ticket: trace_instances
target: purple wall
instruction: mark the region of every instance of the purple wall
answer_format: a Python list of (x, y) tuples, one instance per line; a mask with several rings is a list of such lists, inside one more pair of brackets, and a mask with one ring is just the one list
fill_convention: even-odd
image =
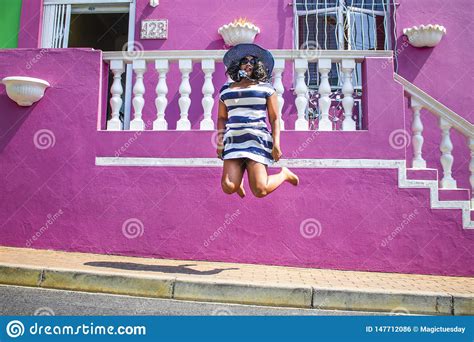
[[(474, 275), (474, 261), (471, 253), (474, 238), (473, 231), (462, 230), (460, 210), (430, 210), (428, 190), (398, 189), (396, 171), (391, 169), (370, 170), (344, 169), (295, 169), (302, 181), (298, 188), (286, 184), (263, 200), (253, 197), (245, 179), (248, 196), (244, 199), (224, 194), (220, 187), (221, 168), (137, 167), (95, 167), (95, 156), (112, 156), (134, 138), (122, 156), (183, 157), (214, 157), (215, 152), (211, 142), (212, 132), (115, 132), (97, 131), (101, 109), (102, 61), (100, 52), (80, 49), (49, 50), (29, 70), (24, 67), (41, 51), (32, 49), (0, 51), (0, 78), (13, 74), (46, 78), (52, 86), (41, 101), (29, 108), (20, 108), (7, 98), (4, 87), (0, 87), (0, 137), (0, 197), (0, 245), (182, 259), (191, 259), (358, 270), (455, 275)], [(405, 150), (391, 148), (387, 137), (393, 130), (403, 128), (405, 118), (401, 88), (393, 82), (385, 59), (368, 59), (365, 69), (369, 77), (367, 85), (369, 130), (364, 132), (320, 132), (282, 132), (283, 152), (290, 158), (361, 158), (404, 159)], [(130, 238), (131, 231), (123, 231), (124, 223), (139, 222), (143, 227), (141, 237)], [(316, 137), (305, 148), (299, 149), (309, 137)], [(311, 223), (317, 224), (317, 234), (311, 236)]]
[(20, 27), (18, 41), (18, 48), (36, 48), (40, 47), (41, 43), (41, 32), (43, 12), (43, 0), (27, 0), (22, 2), (22, 12), (20, 20)]
[[(422, 89), (472, 123), (474, 119), (474, 112), (471, 105), (474, 100), (474, 94), (472, 90), (474, 59), (468, 47), (472, 45), (473, 39), (468, 24), (474, 9), (474, 3), (470, 0), (445, 1), (441, 0), (399, 0), (397, 30), (398, 39), (397, 43), (399, 63), (399, 74)], [(442, 25), (447, 29), (447, 33), (435, 48), (417, 48), (405, 43), (406, 38), (403, 34), (403, 28), (422, 25), (437, 24)]]

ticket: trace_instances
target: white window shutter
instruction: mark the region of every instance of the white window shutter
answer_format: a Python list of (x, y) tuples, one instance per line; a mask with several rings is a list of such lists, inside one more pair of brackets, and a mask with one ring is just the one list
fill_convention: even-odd
[(41, 48), (67, 48), (71, 15), (71, 4), (45, 4), (44, 8), (43, 21), (42, 39)]

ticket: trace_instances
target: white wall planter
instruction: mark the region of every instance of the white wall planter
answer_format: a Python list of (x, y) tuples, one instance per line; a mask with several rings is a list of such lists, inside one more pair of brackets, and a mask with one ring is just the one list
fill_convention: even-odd
[(6, 87), (7, 96), (21, 106), (30, 106), (34, 103), (40, 100), (43, 96), (46, 88), (50, 87), (50, 84), (46, 81), (41, 79), (21, 76), (14, 76), (10, 77), (7, 77), (2, 80), (2, 82)]
[(260, 29), (252, 23), (245, 20), (239, 18), (228, 24), (222, 26), (218, 29), (218, 33), (222, 36), (225, 42), (228, 46), (232, 46), (243, 43), (253, 43), (256, 35), (260, 33)]
[(408, 38), (411, 45), (417, 47), (433, 47), (437, 45), (446, 33), (446, 27), (439, 25), (434, 25), (431, 24), (427, 25), (414, 26), (410, 28), (406, 28), (402, 31)]

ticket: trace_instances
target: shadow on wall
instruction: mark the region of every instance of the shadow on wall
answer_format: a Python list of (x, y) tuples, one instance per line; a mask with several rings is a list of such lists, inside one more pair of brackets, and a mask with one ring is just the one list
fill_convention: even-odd
[[(418, 76), (423, 66), (430, 57), (433, 52), (433, 48), (425, 47), (421, 48), (410, 46), (407, 36), (402, 35), (397, 38), (396, 45), (396, 50), (394, 46), (394, 56), (398, 56), (398, 65), (403, 64), (403, 77), (409, 81), (413, 83)], [(414, 53), (413, 49), (416, 49), (416, 61), (407, 56)], [(400, 66), (397, 71), (400, 75)]]
[(1, 118), (0, 127), (0, 153), (4, 150), (21, 126), (28, 116), (30, 112), (34, 109), (37, 104), (34, 104), (30, 107), (23, 107), (24, 109), (19, 113), (19, 106), (10, 99), (7, 95), (4, 87), (0, 85), (0, 114)]

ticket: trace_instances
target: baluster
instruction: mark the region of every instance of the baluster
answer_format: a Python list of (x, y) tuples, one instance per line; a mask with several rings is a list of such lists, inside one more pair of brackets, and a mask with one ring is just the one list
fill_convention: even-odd
[(189, 80), (189, 74), (192, 70), (192, 59), (183, 59), (179, 61), (179, 68), (182, 74), (182, 80), (179, 89), (181, 95), (178, 101), (180, 109), (180, 118), (177, 123), (177, 130), (191, 130), (191, 125), (190, 121), (188, 118), (188, 112), (191, 102), (191, 100), (189, 96), (191, 92), (191, 88)]
[(451, 125), (447, 121), (440, 117), (439, 124), (442, 131), (442, 137), (441, 141), (440, 148), (442, 155), (440, 159), (443, 169), (443, 173), (444, 175), (441, 181), (441, 188), (446, 189), (453, 189), (457, 188), (456, 181), (453, 179), (452, 174), (453, 157), (452, 154), (453, 146), (450, 137), (450, 131)]
[(320, 59), (318, 62), (318, 66), (319, 72), (321, 76), (321, 81), (319, 87), (319, 91), (320, 96), (319, 101), (319, 107), (321, 111), (321, 117), (319, 123), (319, 131), (332, 131), (332, 123), (329, 119), (329, 111), (331, 103), (330, 95), (331, 89), (329, 82), (328, 75), (331, 69), (331, 59)]
[(353, 95), (354, 89), (352, 81), (352, 74), (355, 67), (355, 60), (351, 59), (342, 59), (342, 72), (344, 76), (344, 82), (342, 90), (344, 96), (342, 100), (342, 105), (344, 109), (344, 119), (342, 123), (342, 131), (356, 131), (356, 123), (352, 116), (353, 112), (354, 100)]
[(202, 69), (204, 72), (204, 76), (205, 80), (203, 85), (202, 90), (203, 95), (202, 104), (204, 111), (204, 117), (200, 124), (200, 130), (214, 130), (214, 123), (211, 117), (211, 113), (214, 103), (213, 94), (215, 89), (213, 85), (212, 78), (212, 74), (215, 69), (215, 63), (213, 59), (203, 59), (202, 62)]
[(471, 194), (471, 210), (474, 210), (474, 138), (469, 138), (469, 145), (471, 156), (470, 164), (469, 168), (470, 172), (470, 176)]
[(280, 130), (284, 130), (284, 122), (282, 118), (282, 111), (284, 104), (284, 97), (283, 99), (284, 87), (282, 81), (282, 73), (284, 69), (285, 65), (285, 59), (275, 59), (274, 68), (274, 73), (275, 79), (273, 85), (276, 91), (278, 104), (277, 114), (279, 118)]
[(308, 101), (307, 94), (308, 90), (307, 86), (305, 82), (305, 73), (308, 68), (308, 63), (307, 59), (295, 59), (295, 68), (297, 75), (295, 90), (297, 96), (295, 100), (295, 104), (297, 108), (298, 117), (295, 123), (295, 130), (304, 131), (309, 129), (308, 122), (305, 117), (305, 111), (308, 105)]
[(167, 106), (168, 102), (167, 97), (168, 89), (166, 81), (166, 75), (169, 69), (168, 60), (155, 60), (155, 68), (159, 75), (159, 80), (156, 87), (156, 93), (155, 106), (157, 110), (157, 117), (153, 123), (153, 130), (168, 130), (168, 124), (165, 118), (165, 110)]
[(412, 131), (413, 135), (412, 137), (413, 149), (413, 153), (412, 168), (426, 168), (426, 162), (422, 156), (422, 148), (424, 140), (422, 133), (423, 131), (423, 125), (421, 119), (421, 112), (422, 106), (420, 102), (415, 98), (411, 97), (410, 101), (410, 105), (413, 113), (412, 126)]
[(144, 98), (145, 88), (143, 80), (143, 75), (146, 69), (146, 60), (133, 60), (133, 69), (136, 75), (136, 80), (133, 89), (134, 98), (133, 98), (132, 102), (134, 110), (134, 119), (130, 123), (130, 130), (144, 130), (144, 122), (142, 118), (142, 112), (145, 102)]
[(119, 117), (121, 108), (123, 101), (122, 99), (123, 89), (121, 81), (121, 78), (124, 71), (124, 64), (123, 60), (111, 60), (110, 63), (110, 68), (113, 74), (113, 83), (111, 87), (110, 92), (112, 96), (110, 100), (111, 114), (111, 119), (108, 120), (107, 125), (107, 130), (122, 130), (122, 124)]

